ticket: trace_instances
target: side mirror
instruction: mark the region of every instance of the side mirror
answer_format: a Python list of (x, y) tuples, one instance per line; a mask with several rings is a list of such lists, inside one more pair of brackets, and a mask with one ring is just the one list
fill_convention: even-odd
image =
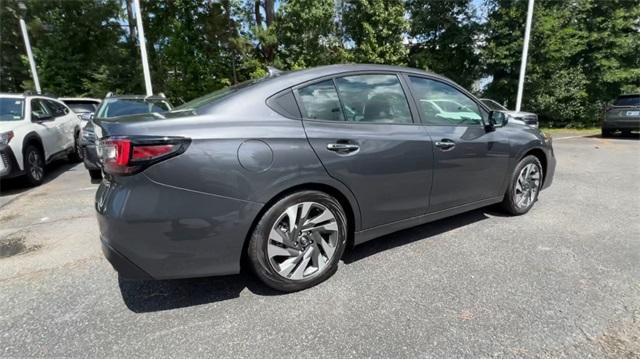
[(53, 116), (49, 114), (32, 113), (32, 117), (31, 118), (32, 122), (41, 122), (53, 120)]
[(504, 112), (498, 111), (491, 111), (489, 114), (489, 127), (492, 128), (496, 128), (505, 126), (508, 122), (508, 118), (506, 114)]

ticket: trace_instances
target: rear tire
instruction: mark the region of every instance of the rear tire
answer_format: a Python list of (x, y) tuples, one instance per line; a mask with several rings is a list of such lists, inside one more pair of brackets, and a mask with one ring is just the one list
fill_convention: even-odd
[(543, 169), (538, 158), (532, 155), (528, 155), (519, 162), (512, 175), (501, 206), (508, 213), (515, 216), (527, 213), (532, 207), (537, 200), (543, 181)]
[(28, 183), (33, 186), (37, 186), (42, 184), (44, 177), (45, 171), (45, 167), (44, 158), (41, 150), (37, 147), (33, 145), (28, 145), (25, 150), (24, 155), (24, 167), (26, 174), (26, 178)]
[(91, 179), (94, 180), (102, 180), (102, 174), (101, 170), (89, 170), (89, 174)]
[(347, 238), (347, 219), (341, 205), (336, 199), (322, 192), (316, 191), (303, 191), (288, 195), (275, 203), (262, 215), (253, 232), (247, 248), (247, 254), (254, 271), (259, 279), (268, 286), (279, 291), (288, 292), (298, 291), (317, 285), (332, 276), (337, 270), (339, 261), (345, 249)]
[(73, 163), (77, 163), (83, 160), (82, 150), (79, 143), (79, 137), (78, 139), (79, 134), (76, 134), (74, 138), (74, 146), (73, 151), (69, 154), (68, 159), (69, 161)]
[(605, 138), (607, 137), (611, 137), (613, 133), (613, 130), (604, 128), (602, 128), (601, 131), (601, 137)]

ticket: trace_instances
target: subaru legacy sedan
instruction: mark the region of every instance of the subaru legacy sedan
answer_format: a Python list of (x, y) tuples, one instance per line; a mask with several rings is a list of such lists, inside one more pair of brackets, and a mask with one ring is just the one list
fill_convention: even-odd
[[(96, 194), (96, 207), (104, 254), (123, 278), (165, 279), (234, 274), (246, 263), (264, 283), (280, 291), (295, 291), (314, 286), (334, 274), (345, 249), (392, 232), (497, 203), (510, 215), (526, 214), (538, 199), (540, 191), (551, 184), (556, 163), (550, 137), (519, 121), (511, 123), (502, 111), (492, 111), (467, 91), (446, 78), (410, 68), (375, 65), (334, 65), (287, 73), (223, 89), (162, 114), (145, 114), (95, 122), (105, 177)], [(424, 102), (447, 102), (446, 110), (435, 106), (424, 106)]]

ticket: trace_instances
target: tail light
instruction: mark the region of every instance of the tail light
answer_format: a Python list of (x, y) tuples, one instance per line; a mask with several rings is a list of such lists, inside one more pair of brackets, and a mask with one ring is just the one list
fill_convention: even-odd
[(190, 143), (190, 139), (181, 137), (111, 137), (100, 140), (98, 147), (98, 153), (104, 169), (106, 173), (123, 175), (132, 174), (139, 172), (151, 165), (178, 155), (184, 152)]

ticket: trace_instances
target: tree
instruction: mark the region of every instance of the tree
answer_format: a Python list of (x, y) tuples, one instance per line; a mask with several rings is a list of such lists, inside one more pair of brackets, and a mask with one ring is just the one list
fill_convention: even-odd
[[(592, 0), (579, 0), (568, 2), (544, 0), (536, 2), (522, 107), (538, 113), (543, 123), (556, 126), (587, 126), (596, 124), (603, 104), (623, 92), (640, 88), (640, 23), (640, 3), (614, 0), (605, 3)], [(486, 74), (494, 78), (484, 94), (500, 101), (508, 101), (512, 106), (516, 93), (526, 12), (526, 0), (492, 0), (486, 27), (486, 45), (483, 52)]]
[(276, 24), (276, 32), (279, 45), (278, 55), (280, 63), (287, 69), (308, 67), (343, 62), (346, 56), (345, 50), (340, 37), (335, 19), (335, 5), (334, 0), (291, 0), (282, 4), (278, 11), (279, 15)]
[(20, 10), (16, 1), (2, 1), (0, 4), (0, 34), (0, 91), (15, 92), (21, 92), (23, 82), (30, 80), (30, 75), (26, 58), (26, 51), (24, 47), (19, 25)]
[(401, 64), (406, 64), (407, 49), (403, 41), (404, 34), (409, 28), (405, 15), (403, 1), (399, 0), (344, 0), (343, 24), (348, 43), (353, 45), (351, 51), (354, 61), (362, 63)]
[(472, 0), (441, 0), (437, 1), (425, 0), (408, 0), (407, 9), (410, 15), (410, 36), (416, 41), (411, 47), (409, 58), (409, 66), (427, 69), (450, 78), (463, 86), (468, 87), (479, 77), (480, 67), (480, 56), (476, 45), (479, 35), (479, 26)]

